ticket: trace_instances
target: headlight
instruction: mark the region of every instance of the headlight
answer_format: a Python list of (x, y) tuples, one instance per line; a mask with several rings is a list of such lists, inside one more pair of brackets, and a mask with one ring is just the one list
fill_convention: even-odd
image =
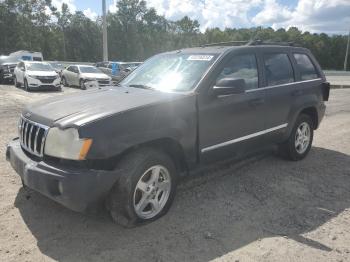
[(28, 75), (28, 77), (36, 79), (38, 78), (38, 76), (32, 75)]
[(58, 128), (54, 127), (55, 128), (50, 128), (46, 138), (45, 145), (45, 154), (51, 156), (65, 159), (78, 160), (84, 160), (90, 148), (92, 143), (92, 139), (83, 139), (79, 138), (79, 135), (77, 129), (73, 128), (62, 130)]

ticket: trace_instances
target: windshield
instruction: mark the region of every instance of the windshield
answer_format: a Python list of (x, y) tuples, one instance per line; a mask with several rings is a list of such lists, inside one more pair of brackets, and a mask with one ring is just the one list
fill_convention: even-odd
[(64, 68), (63, 64), (57, 63), (50, 63), (53, 68), (58, 69), (64, 69)]
[(214, 61), (217, 54), (191, 54), (178, 53), (174, 54), (165, 54), (156, 56), (148, 60), (121, 82), (121, 85), (142, 87), (155, 89), (165, 91), (188, 91), (192, 90), (202, 77), (209, 67)]
[(82, 73), (102, 73), (98, 68), (89, 66), (81, 66), (79, 67), (81, 72)]
[(28, 63), (27, 66), (27, 70), (32, 71), (54, 71), (54, 70), (51, 65), (43, 63)]

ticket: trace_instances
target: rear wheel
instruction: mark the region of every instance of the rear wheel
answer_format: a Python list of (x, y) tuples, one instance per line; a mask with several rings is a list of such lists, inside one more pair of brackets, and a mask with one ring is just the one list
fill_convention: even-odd
[(120, 163), (117, 170), (120, 172), (120, 178), (112, 190), (109, 197), (109, 206), (111, 215), (114, 221), (119, 224), (126, 227), (130, 227), (156, 220), (165, 214), (169, 209), (174, 198), (177, 182), (177, 175), (175, 166), (169, 156), (162, 152), (151, 149), (144, 149), (134, 152), (125, 157)]
[(288, 159), (295, 161), (300, 160), (306, 157), (311, 148), (313, 140), (313, 129), (314, 125), (312, 120), (310, 116), (303, 114), (301, 114), (298, 118), (293, 128), (290, 136), (286, 142), (280, 146), (280, 151), (283, 156)]

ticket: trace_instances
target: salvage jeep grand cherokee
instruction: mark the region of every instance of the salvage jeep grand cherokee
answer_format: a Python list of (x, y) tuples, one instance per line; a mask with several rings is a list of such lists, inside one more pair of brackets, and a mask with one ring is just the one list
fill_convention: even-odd
[(313, 138), (313, 131), (317, 129), (325, 113), (324, 101), (328, 100), (329, 86), (319, 65), (307, 49), (289, 46), (266, 45), (262, 43), (240, 46), (226, 46), (222, 44), (174, 51), (152, 57), (123, 80), (119, 87), (105, 87), (62, 97), (57, 97), (36, 103), (24, 109), (19, 122), (19, 137), (10, 142), (7, 148), (7, 158), (22, 179), (24, 185), (37, 191), (75, 211), (86, 211), (104, 201), (114, 221), (125, 226), (131, 226), (154, 220), (165, 214), (173, 201), (179, 175), (187, 173), (200, 165), (227, 157), (240, 156), (267, 144), (278, 144), (284, 156), (292, 160), (301, 160), (309, 153)]

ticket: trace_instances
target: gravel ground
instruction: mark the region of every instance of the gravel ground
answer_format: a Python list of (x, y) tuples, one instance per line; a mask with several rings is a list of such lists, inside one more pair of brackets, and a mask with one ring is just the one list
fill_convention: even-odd
[[(20, 111), (26, 103), (62, 93), (27, 93), (12, 86), (0, 86), (0, 261), (211, 261), (343, 261), (350, 261), (350, 89), (332, 90), (326, 116), (315, 136), (314, 146), (307, 158), (300, 162), (289, 162), (281, 159), (270, 152), (239, 162), (221, 164), (201, 172), (181, 184), (173, 206), (167, 215), (154, 223), (132, 229), (125, 229), (113, 224), (107, 214), (91, 217), (73, 212), (34, 192), (29, 193), (22, 189), (20, 179), (5, 160), (5, 144), (16, 135), (16, 127)], [(63, 93), (79, 91), (74, 89), (64, 89)]]

